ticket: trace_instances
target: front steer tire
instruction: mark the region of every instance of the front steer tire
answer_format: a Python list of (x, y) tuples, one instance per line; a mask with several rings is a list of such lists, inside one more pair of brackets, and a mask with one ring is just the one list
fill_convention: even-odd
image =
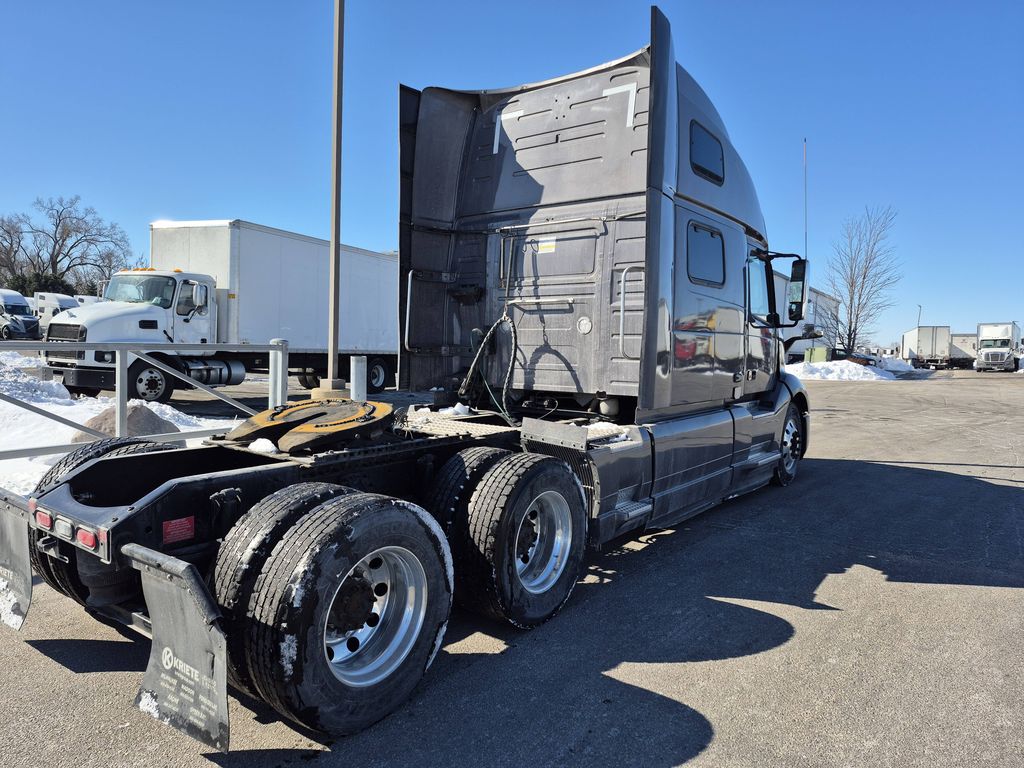
[(788, 486), (795, 479), (805, 448), (803, 417), (796, 405), (791, 403), (788, 409), (780, 443), (780, 459), (773, 473), (772, 484), (782, 487)]
[(267, 496), (242, 515), (228, 533), (218, 551), (213, 570), (213, 593), (222, 611), (227, 638), (228, 678), (232, 685), (250, 694), (255, 693), (245, 656), (245, 636), (252, 631), (246, 619), (256, 582), (274, 547), (297, 521), (327, 500), (355, 492), (349, 488), (324, 482), (308, 482), (289, 486)]
[[(377, 494), (357, 493), (326, 501), (297, 522), (278, 543), (257, 580), (247, 617), (251, 627), (245, 638), (247, 663), (258, 694), (281, 714), (314, 730), (337, 736), (359, 732), (392, 712), (408, 698), (439, 649), (450, 611), (452, 591), (451, 555), (442, 531), (430, 515), (413, 504)], [(328, 655), (329, 648), (344, 648), (338, 655)], [(389, 628), (395, 628), (396, 642), (391, 641)], [(401, 558), (389, 566), (386, 558)]]
[(456, 595), (460, 605), (475, 612), (524, 629), (534, 628), (553, 617), (567, 601), (581, 573), (584, 556), (587, 515), (583, 489), (569, 465), (557, 458), (528, 453), (507, 455), (488, 470), (474, 491), (463, 518), (454, 520), (451, 536), (457, 567)]

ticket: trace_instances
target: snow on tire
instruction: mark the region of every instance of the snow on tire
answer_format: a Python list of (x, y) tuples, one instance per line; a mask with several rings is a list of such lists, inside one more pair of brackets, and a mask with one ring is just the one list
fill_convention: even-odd
[(247, 616), (252, 630), (245, 637), (247, 664), (258, 694), (281, 714), (308, 727), (334, 736), (359, 732), (393, 711), (407, 699), (438, 651), (449, 616), (453, 584), (451, 556), (440, 525), (418, 506), (377, 494), (355, 493), (326, 501), (299, 520), (277, 544), (257, 579)]
[(289, 486), (267, 496), (242, 515), (228, 533), (218, 551), (213, 570), (213, 589), (215, 597), (223, 613), (227, 637), (228, 677), (231, 684), (250, 694), (254, 692), (245, 658), (245, 635), (251, 631), (246, 619), (254, 587), (265, 562), (276, 544), (295, 523), (310, 511), (329, 499), (355, 492), (349, 488), (324, 482), (308, 482)]

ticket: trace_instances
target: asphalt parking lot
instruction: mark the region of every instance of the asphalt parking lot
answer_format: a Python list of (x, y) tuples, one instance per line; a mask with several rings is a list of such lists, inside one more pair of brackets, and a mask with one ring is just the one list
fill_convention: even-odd
[(1024, 752), (1024, 492), (1024, 375), (937, 372), (922, 378), (892, 382), (808, 382), (813, 415), (810, 451), (793, 486), (768, 488), (725, 504), (677, 529), (633, 538), (590, 558), (587, 576), (557, 619), (530, 633), (516, 632), (460, 612), (454, 615), (443, 650), (411, 701), (389, 718), (356, 737), (325, 742), (282, 723), (269, 708), (232, 697), (232, 747), (229, 755), (214, 754), (132, 707), (150, 643), (95, 622), (68, 600), (39, 585), (25, 631), (0, 633), (0, 763), (10, 768), (50, 765), (103, 766), (596, 766), (849, 766), (1019, 766)]

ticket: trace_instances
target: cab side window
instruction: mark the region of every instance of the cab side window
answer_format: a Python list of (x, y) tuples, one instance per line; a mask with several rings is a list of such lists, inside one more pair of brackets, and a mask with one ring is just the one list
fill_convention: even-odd
[(690, 221), (687, 227), (687, 268), (690, 281), (697, 284), (721, 287), (725, 282), (724, 241), (721, 232)]
[(191, 285), (183, 283), (180, 288), (176, 307), (176, 314), (182, 316), (186, 316), (192, 313), (195, 309), (195, 305), (193, 301)]

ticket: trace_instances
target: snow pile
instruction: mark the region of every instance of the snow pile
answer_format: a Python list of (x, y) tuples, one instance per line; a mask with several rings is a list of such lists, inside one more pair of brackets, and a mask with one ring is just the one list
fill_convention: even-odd
[(888, 356), (883, 356), (881, 366), (884, 370), (895, 373), (911, 372), (915, 370), (912, 365), (899, 358)]
[(5, 366), (15, 368), (37, 368), (45, 366), (44, 360), (38, 356), (29, 356), (13, 351), (0, 351), (0, 366)]
[[(115, 404), (115, 399), (108, 397), (91, 398), (85, 397), (73, 398), (59, 381), (42, 381), (29, 369), (38, 367), (37, 358), (25, 357), (16, 353), (4, 352), (0, 358), (0, 392), (81, 425)], [(15, 449), (70, 443), (77, 430), (5, 402), (0, 402), (0, 434), (3, 438), (0, 449)], [(61, 458), (59, 453), (50, 455), (0, 461), (0, 487), (22, 494), (28, 494), (48, 468)], [(236, 420), (197, 418), (183, 413), (168, 405), (155, 403), (143, 403), (147, 408), (181, 429), (222, 428), (228, 432)]]
[(873, 367), (864, 366), (845, 360), (817, 363), (801, 363), (786, 365), (785, 370), (803, 380), (869, 381), (886, 381), (895, 379), (893, 373)]

